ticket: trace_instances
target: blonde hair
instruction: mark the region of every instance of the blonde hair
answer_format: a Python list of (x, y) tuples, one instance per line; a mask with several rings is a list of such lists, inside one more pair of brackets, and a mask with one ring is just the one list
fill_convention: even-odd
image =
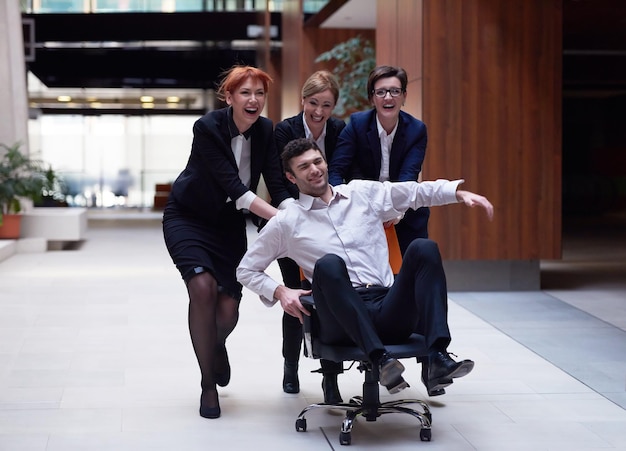
[(226, 97), (226, 92), (233, 92), (249, 78), (256, 79), (261, 81), (265, 92), (269, 91), (269, 85), (273, 80), (267, 73), (262, 70), (252, 66), (244, 65), (236, 65), (222, 73), (222, 80), (217, 91), (218, 100), (225, 101)]
[(303, 99), (326, 90), (330, 90), (334, 97), (335, 103), (337, 103), (339, 96), (339, 85), (336, 77), (330, 72), (325, 70), (321, 70), (315, 72), (307, 79), (302, 88), (301, 94)]

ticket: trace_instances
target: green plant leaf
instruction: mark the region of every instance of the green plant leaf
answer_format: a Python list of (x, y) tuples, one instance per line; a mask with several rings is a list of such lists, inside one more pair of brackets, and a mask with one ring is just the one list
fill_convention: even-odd
[(336, 62), (332, 72), (338, 79), (340, 86), (339, 102), (334, 111), (336, 115), (345, 119), (353, 112), (365, 110), (370, 107), (366, 88), (369, 75), (376, 65), (375, 50), (370, 41), (359, 35), (336, 45), (331, 49), (321, 54), (316, 58), (315, 62)]
[(55, 186), (55, 181), (58, 177), (52, 168), (46, 165), (40, 160), (20, 152), (20, 142), (10, 146), (0, 143), (0, 222), (4, 214), (20, 212), (22, 208), (21, 199), (30, 199), (36, 202), (40, 200), (47, 186)]

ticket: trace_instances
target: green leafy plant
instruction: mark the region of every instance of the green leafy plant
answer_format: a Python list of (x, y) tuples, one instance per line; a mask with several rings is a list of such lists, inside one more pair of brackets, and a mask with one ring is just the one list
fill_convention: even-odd
[(370, 73), (376, 66), (375, 49), (370, 41), (359, 35), (338, 44), (328, 51), (321, 54), (316, 58), (315, 62), (337, 62), (331, 72), (338, 78), (340, 86), (340, 95), (338, 104), (335, 109), (335, 114), (340, 117), (347, 118), (352, 112), (367, 110), (370, 106), (367, 94), (367, 81)]
[(44, 182), (42, 188), (42, 194), (41, 198), (35, 202), (35, 206), (39, 207), (41, 206), (45, 207), (58, 206), (67, 206), (66, 197), (68, 194), (68, 187), (65, 181), (49, 164), (42, 175)]
[(17, 143), (11, 146), (0, 144), (0, 224), (1, 226), (4, 214), (19, 213), (22, 208), (21, 202), (24, 198), (30, 199), (36, 202), (41, 199), (43, 193), (43, 189), (46, 184), (46, 173), (48, 169), (41, 161), (31, 158), (20, 151), (20, 144)]

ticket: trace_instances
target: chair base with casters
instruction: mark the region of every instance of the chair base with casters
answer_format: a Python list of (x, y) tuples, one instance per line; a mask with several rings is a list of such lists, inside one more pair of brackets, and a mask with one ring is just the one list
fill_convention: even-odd
[[(322, 343), (315, 335), (315, 315), (313, 311), (310, 317), (305, 316), (304, 332), (305, 356), (312, 358), (321, 358), (338, 362), (351, 361), (358, 362), (358, 368), (365, 376), (362, 395), (352, 397), (348, 403), (318, 403), (309, 405), (302, 410), (296, 420), (295, 425), (296, 431), (303, 432), (307, 431), (307, 423), (306, 414), (312, 410), (323, 409), (344, 410), (346, 414), (341, 426), (339, 440), (341, 445), (350, 445), (352, 428), (358, 416), (362, 416), (367, 421), (375, 421), (381, 415), (391, 413), (402, 413), (412, 415), (420, 422), (420, 440), (425, 441), (431, 441), (431, 431), (432, 417), (429, 407), (424, 401), (416, 399), (404, 399), (381, 402), (380, 397), (379, 370), (377, 366), (370, 363), (366, 355), (357, 346), (339, 346)], [(426, 355), (427, 351), (423, 336), (414, 333), (404, 342), (400, 344), (385, 345), (387, 352), (393, 357), (399, 359), (420, 357)], [(304, 296), (301, 301), (310, 310), (314, 310), (314, 302), (311, 296)], [(409, 404), (418, 405), (419, 409), (408, 407)]]

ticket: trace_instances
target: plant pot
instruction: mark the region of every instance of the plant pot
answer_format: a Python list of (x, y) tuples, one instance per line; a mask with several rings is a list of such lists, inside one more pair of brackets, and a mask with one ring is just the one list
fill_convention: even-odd
[(20, 234), (21, 222), (22, 216), (19, 214), (3, 214), (2, 225), (0, 225), (0, 239), (20, 239)]

